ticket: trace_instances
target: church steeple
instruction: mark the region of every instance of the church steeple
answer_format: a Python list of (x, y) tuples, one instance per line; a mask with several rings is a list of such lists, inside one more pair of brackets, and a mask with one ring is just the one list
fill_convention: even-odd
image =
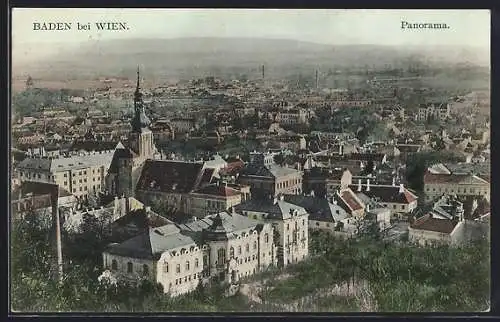
[(137, 80), (136, 89), (134, 95), (134, 116), (131, 123), (132, 127), (132, 131), (140, 133), (141, 129), (149, 127), (149, 125), (152, 123), (146, 115), (141, 91), (140, 90), (140, 76), (139, 67), (137, 67)]

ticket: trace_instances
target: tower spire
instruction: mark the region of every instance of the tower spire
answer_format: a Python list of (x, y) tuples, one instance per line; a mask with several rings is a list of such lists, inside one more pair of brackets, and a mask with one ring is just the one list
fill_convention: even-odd
[(140, 86), (140, 75), (139, 64), (137, 67), (137, 77), (136, 92), (139, 92)]

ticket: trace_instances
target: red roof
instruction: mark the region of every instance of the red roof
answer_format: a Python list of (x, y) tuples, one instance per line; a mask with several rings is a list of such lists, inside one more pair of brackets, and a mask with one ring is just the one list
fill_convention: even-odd
[(359, 210), (363, 208), (362, 206), (357, 200), (354, 196), (354, 194), (349, 190), (345, 190), (341, 193), (341, 197), (342, 199), (349, 207), (351, 209), (354, 211)]
[(414, 222), (411, 226), (412, 229), (425, 230), (449, 234), (453, 231), (458, 222), (454, 220), (433, 218), (430, 214), (428, 214), (422, 217), (421, 217)]
[(225, 184), (218, 185), (214, 184), (215, 185), (209, 185), (195, 191), (193, 192), (195, 193), (211, 195), (227, 197), (235, 196), (240, 194), (241, 193), (237, 190), (233, 188), (225, 186)]
[(220, 174), (223, 175), (233, 175), (237, 173), (239, 171), (244, 168), (245, 165), (243, 161), (240, 160), (229, 163), (226, 164), (228, 165), (224, 168), (220, 170)]

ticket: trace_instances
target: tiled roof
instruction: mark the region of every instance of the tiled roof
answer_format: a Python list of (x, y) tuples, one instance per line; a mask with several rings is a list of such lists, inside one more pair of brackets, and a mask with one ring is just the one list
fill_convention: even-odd
[(300, 214), (304, 214), (308, 212), (302, 207), (288, 202), (284, 200), (277, 199), (275, 203), (272, 199), (252, 199), (234, 207), (238, 212), (244, 211), (259, 212), (267, 214), (269, 216), (265, 219), (277, 219), (281, 220), (291, 218), (291, 213), (295, 210)]
[(50, 171), (51, 167), (52, 161), (51, 159), (33, 158), (27, 158), (25, 159), (19, 163), (18, 168), (21, 169), (28, 169), (37, 170)]
[(328, 222), (336, 222), (344, 219), (348, 217), (348, 213), (341, 207), (337, 205), (330, 203), (327, 199), (310, 196), (300, 195), (284, 195), (284, 200), (288, 202), (299, 206), (305, 209), (309, 214), (309, 220)]
[[(144, 164), (140, 178), (137, 185), (137, 190), (144, 190), (177, 193), (188, 193), (196, 189), (202, 176), (206, 172), (202, 170), (203, 164), (201, 163), (175, 161), (157, 160), (147, 160)], [(213, 171), (212, 169), (205, 169)]]
[(223, 184), (217, 185), (219, 184), (211, 184), (196, 190), (192, 192), (194, 193), (212, 195), (216, 196), (229, 197), (239, 195), (240, 193), (238, 190), (234, 189)]
[(90, 151), (99, 151), (114, 150), (117, 145), (118, 142), (102, 141), (75, 141), (72, 145), (70, 149), (70, 150), (77, 151), (81, 150)]
[(223, 175), (234, 175), (243, 169), (245, 165), (243, 161), (239, 160), (235, 160), (237, 161), (228, 162), (226, 167), (220, 170), (220, 174)]
[(198, 232), (200, 233), (204, 230), (217, 229), (228, 234), (239, 231), (249, 229), (253, 229), (261, 222), (236, 213), (221, 212), (217, 214), (210, 215), (192, 222), (185, 224), (179, 225), (180, 230), (183, 232), (191, 231), (192, 232)]
[(347, 189), (340, 192), (340, 197), (343, 202), (353, 211), (357, 211), (358, 210), (363, 209), (363, 205), (359, 202), (355, 195), (350, 189)]
[(149, 259), (158, 259), (163, 252), (180, 247), (185, 246), (187, 247), (196, 245), (195, 240), (189, 236), (181, 233), (179, 229), (174, 224), (169, 224), (164, 226), (155, 228), (151, 228), (146, 232), (119, 244), (111, 245), (107, 250), (108, 253), (127, 257)]
[(410, 226), (412, 229), (425, 230), (444, 233), (446, 234), (450, 234), (458, 223), (457, 221), (446, 219), (441, 219), (433, 218), (429, 213), (419, 218)]
[(424, 176), (424, 184), (489, 184), (489, 182), (475, 175), (465, 174), (434, 174), (427, 171)]
[[(399, 192), (400, 188), (399, 186), (385, 185), (370, 185), (370, 191), (366, 191), (366, 184), (361, 184), (361, 192), (371, 198), (376, 198), (378, 202), (391, 203), (399, 203), (408, 204), (417, 200), (417, 196), (410, 192), (408, 189), (404, 188), (404, 192), (402, 193)], [(349, 186), (353, 191), (357, 191), (358, 187), (358, 184), (353, 184)]]

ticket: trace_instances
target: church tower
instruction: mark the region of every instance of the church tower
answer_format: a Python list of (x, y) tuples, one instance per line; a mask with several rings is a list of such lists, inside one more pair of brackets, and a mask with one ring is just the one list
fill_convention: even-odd
[(131, 122), (132, 130), (129, 135), (129, 148), (135, 153), (137, 158), (144, 162), (147, 159), (153, 159), (155, 152), (155, 148), (153, 140), (153, 134), (149, 127), (152, 123), (145, 113), (145, 109), (140, 88), (140, 80), (139, 67), (137, 70), (137, 83), (134, 95), (134, 116)]
[(131, 122), (132, 129), (128, 137), (128, 141), (125, 145), (120, 142), (116, 148), (106, 181), (107, 189), (110, 194), (120, 197), (122, 196), (129, 197), (135, 196), (136, 186), (144, 164), (147, 159), (154, 159), (157, 152), (153, 139), (153, 134), (149, 127), (151, 123), (150, 119), (146, 116), (142, 94), (140, 90), (140, 76), (138, 67), (137, 72), (137, 83), (134, 95), (134, 115)]

